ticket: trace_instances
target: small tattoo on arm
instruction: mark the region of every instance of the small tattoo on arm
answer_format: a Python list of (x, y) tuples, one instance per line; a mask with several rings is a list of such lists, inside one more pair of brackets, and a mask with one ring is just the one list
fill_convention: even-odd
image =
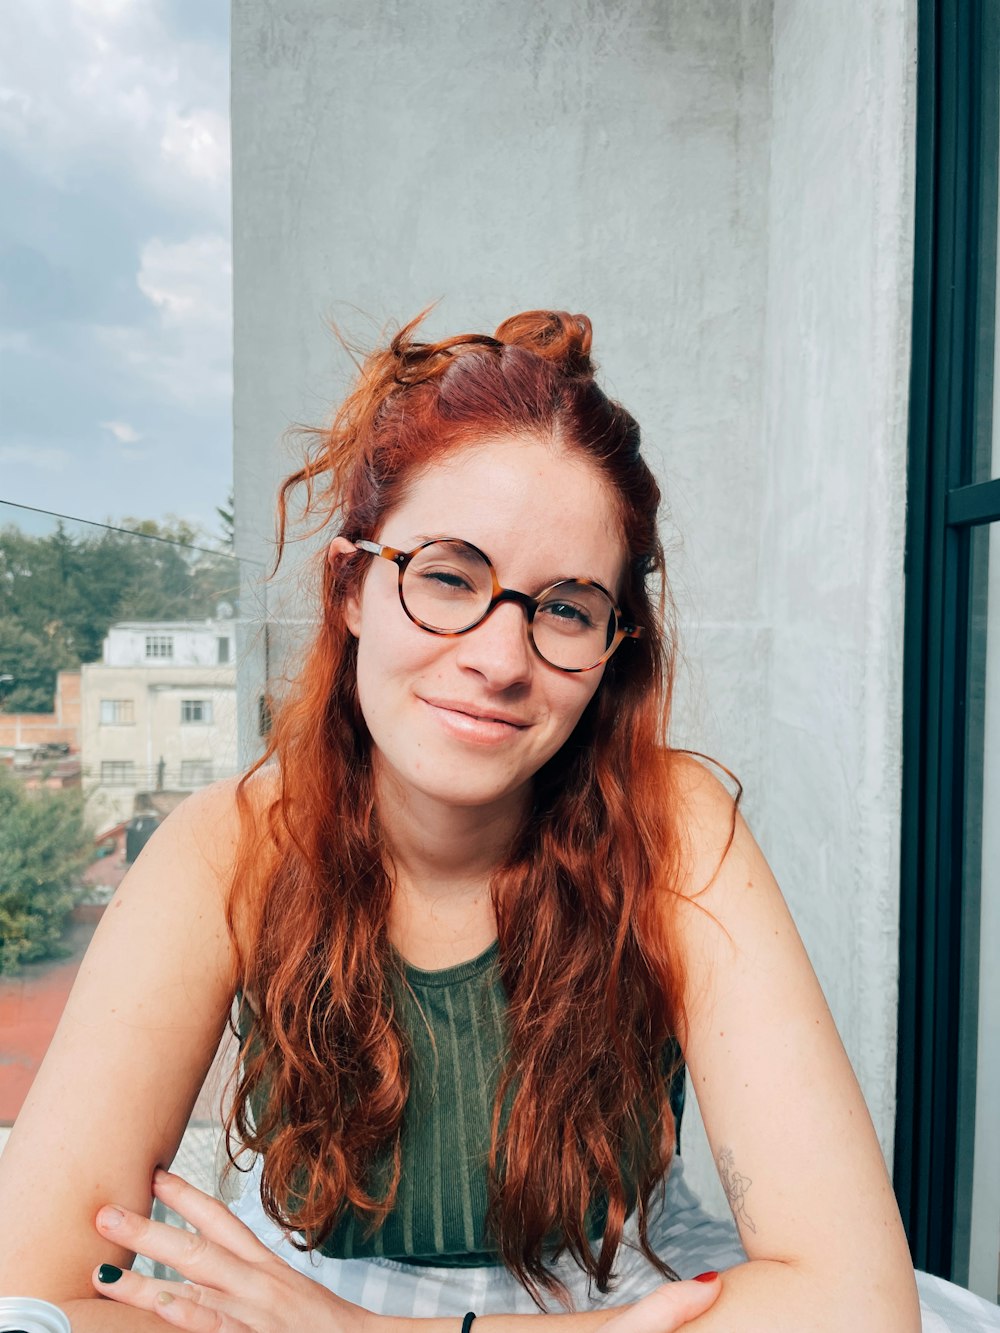
[(723, 1147), (718, 1154), (717, 1163), (720, 1179), (734, 1217), (739, 1225), (743, 1226), (756, 1235), (756, 1227), (746, 1210), (746, 1196), (752, 1180), (736, 1172), (732, 1149)]

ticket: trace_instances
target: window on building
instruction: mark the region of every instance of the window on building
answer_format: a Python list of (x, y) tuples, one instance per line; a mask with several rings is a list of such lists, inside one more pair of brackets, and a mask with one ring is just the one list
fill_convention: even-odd
[(209, 759), (196, 759), (181, 761), (180, 784), (182, 788), (195, 788), (207, 785), (213, 781), (213, 762)]
[(213, 720), (211, 700), (196, 700), (184, 699), (181, 704), (181, 722), (185, 724), (210, 724)]
[(102, 760), (101, 765), (101, 784), (107, 786), (134, 786), (136, 781), (135, 766), (134, 762), (129, 760)]
[(172, 659), (174, 655), (174, 640), (172, 635), (158, 634), (145, 635), (145, 658), (150, 659)]
[(101, 699), (100, 704), (100, 725), (123, 725), (134, 724), (134, 701), (130, 699), (121, 700), (113, 699)]
[(229, 637), (219, 637), (217, 641), (217, 658), (218, 664), (228, 664), (230, 660), (230, 641)]

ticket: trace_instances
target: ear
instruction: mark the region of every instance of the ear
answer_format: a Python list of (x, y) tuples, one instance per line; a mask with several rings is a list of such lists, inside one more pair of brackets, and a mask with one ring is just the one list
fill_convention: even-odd
[(331, 566), (335, 565), (340, 557), (353, 555), (358, 549), (350, 540), (342, 536), (337, 536), (330, 541), (327, 550), (327, 558)]
[[(345, 599), (344, 605), (345, 613), (345, 621), (350, 632), (356, 639), (360, 635), (360, 597), (352, 591)], [(338, 535), (330, 543), (327, 550), (327, 559), (331, 567), (335, 567), (338, 561), (355, 553), (357, 549), (353, 543), (344, 537)]]

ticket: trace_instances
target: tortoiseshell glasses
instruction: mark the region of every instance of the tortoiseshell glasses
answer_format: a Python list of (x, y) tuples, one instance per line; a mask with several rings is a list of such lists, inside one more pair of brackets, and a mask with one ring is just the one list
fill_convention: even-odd
[(549, 665), (566, 672), (585, 672), (606, 662), (624, 639), (642, 637), (642, 628), (626, 622), (610, 593), (601, 584), (586, 578), (559, 580), (535, 597), (500, 585), (490, 557), (470, 543), (452, 537), (427, 540), (409, 552), (366, 540), (356, 540), (355, 547), (395, 563), (398, 569), (398, 593), (403, 610), (412, 622), (429, 633), (456, 636), (477, 628), (502, 602), (513, 602), (525, 610), (529, 639), (536, 654)]

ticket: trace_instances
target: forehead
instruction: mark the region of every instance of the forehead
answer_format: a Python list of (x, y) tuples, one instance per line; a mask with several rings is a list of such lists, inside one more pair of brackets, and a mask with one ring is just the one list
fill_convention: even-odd
[(614, 491), (589, 460), (556, 444), (527, 437), (483, 441), (460, 447), (413, 475), (402, 501), (385, 519), (380, 537), (393, 545), (412, 545), (425, 536), (456, 536), (478, 545), (493, 559), (502, 578), (513, 582), (523, 576), (562, 577), (587, 574), (612, 587), (617, 586), (624, 566), (625, 550)]

